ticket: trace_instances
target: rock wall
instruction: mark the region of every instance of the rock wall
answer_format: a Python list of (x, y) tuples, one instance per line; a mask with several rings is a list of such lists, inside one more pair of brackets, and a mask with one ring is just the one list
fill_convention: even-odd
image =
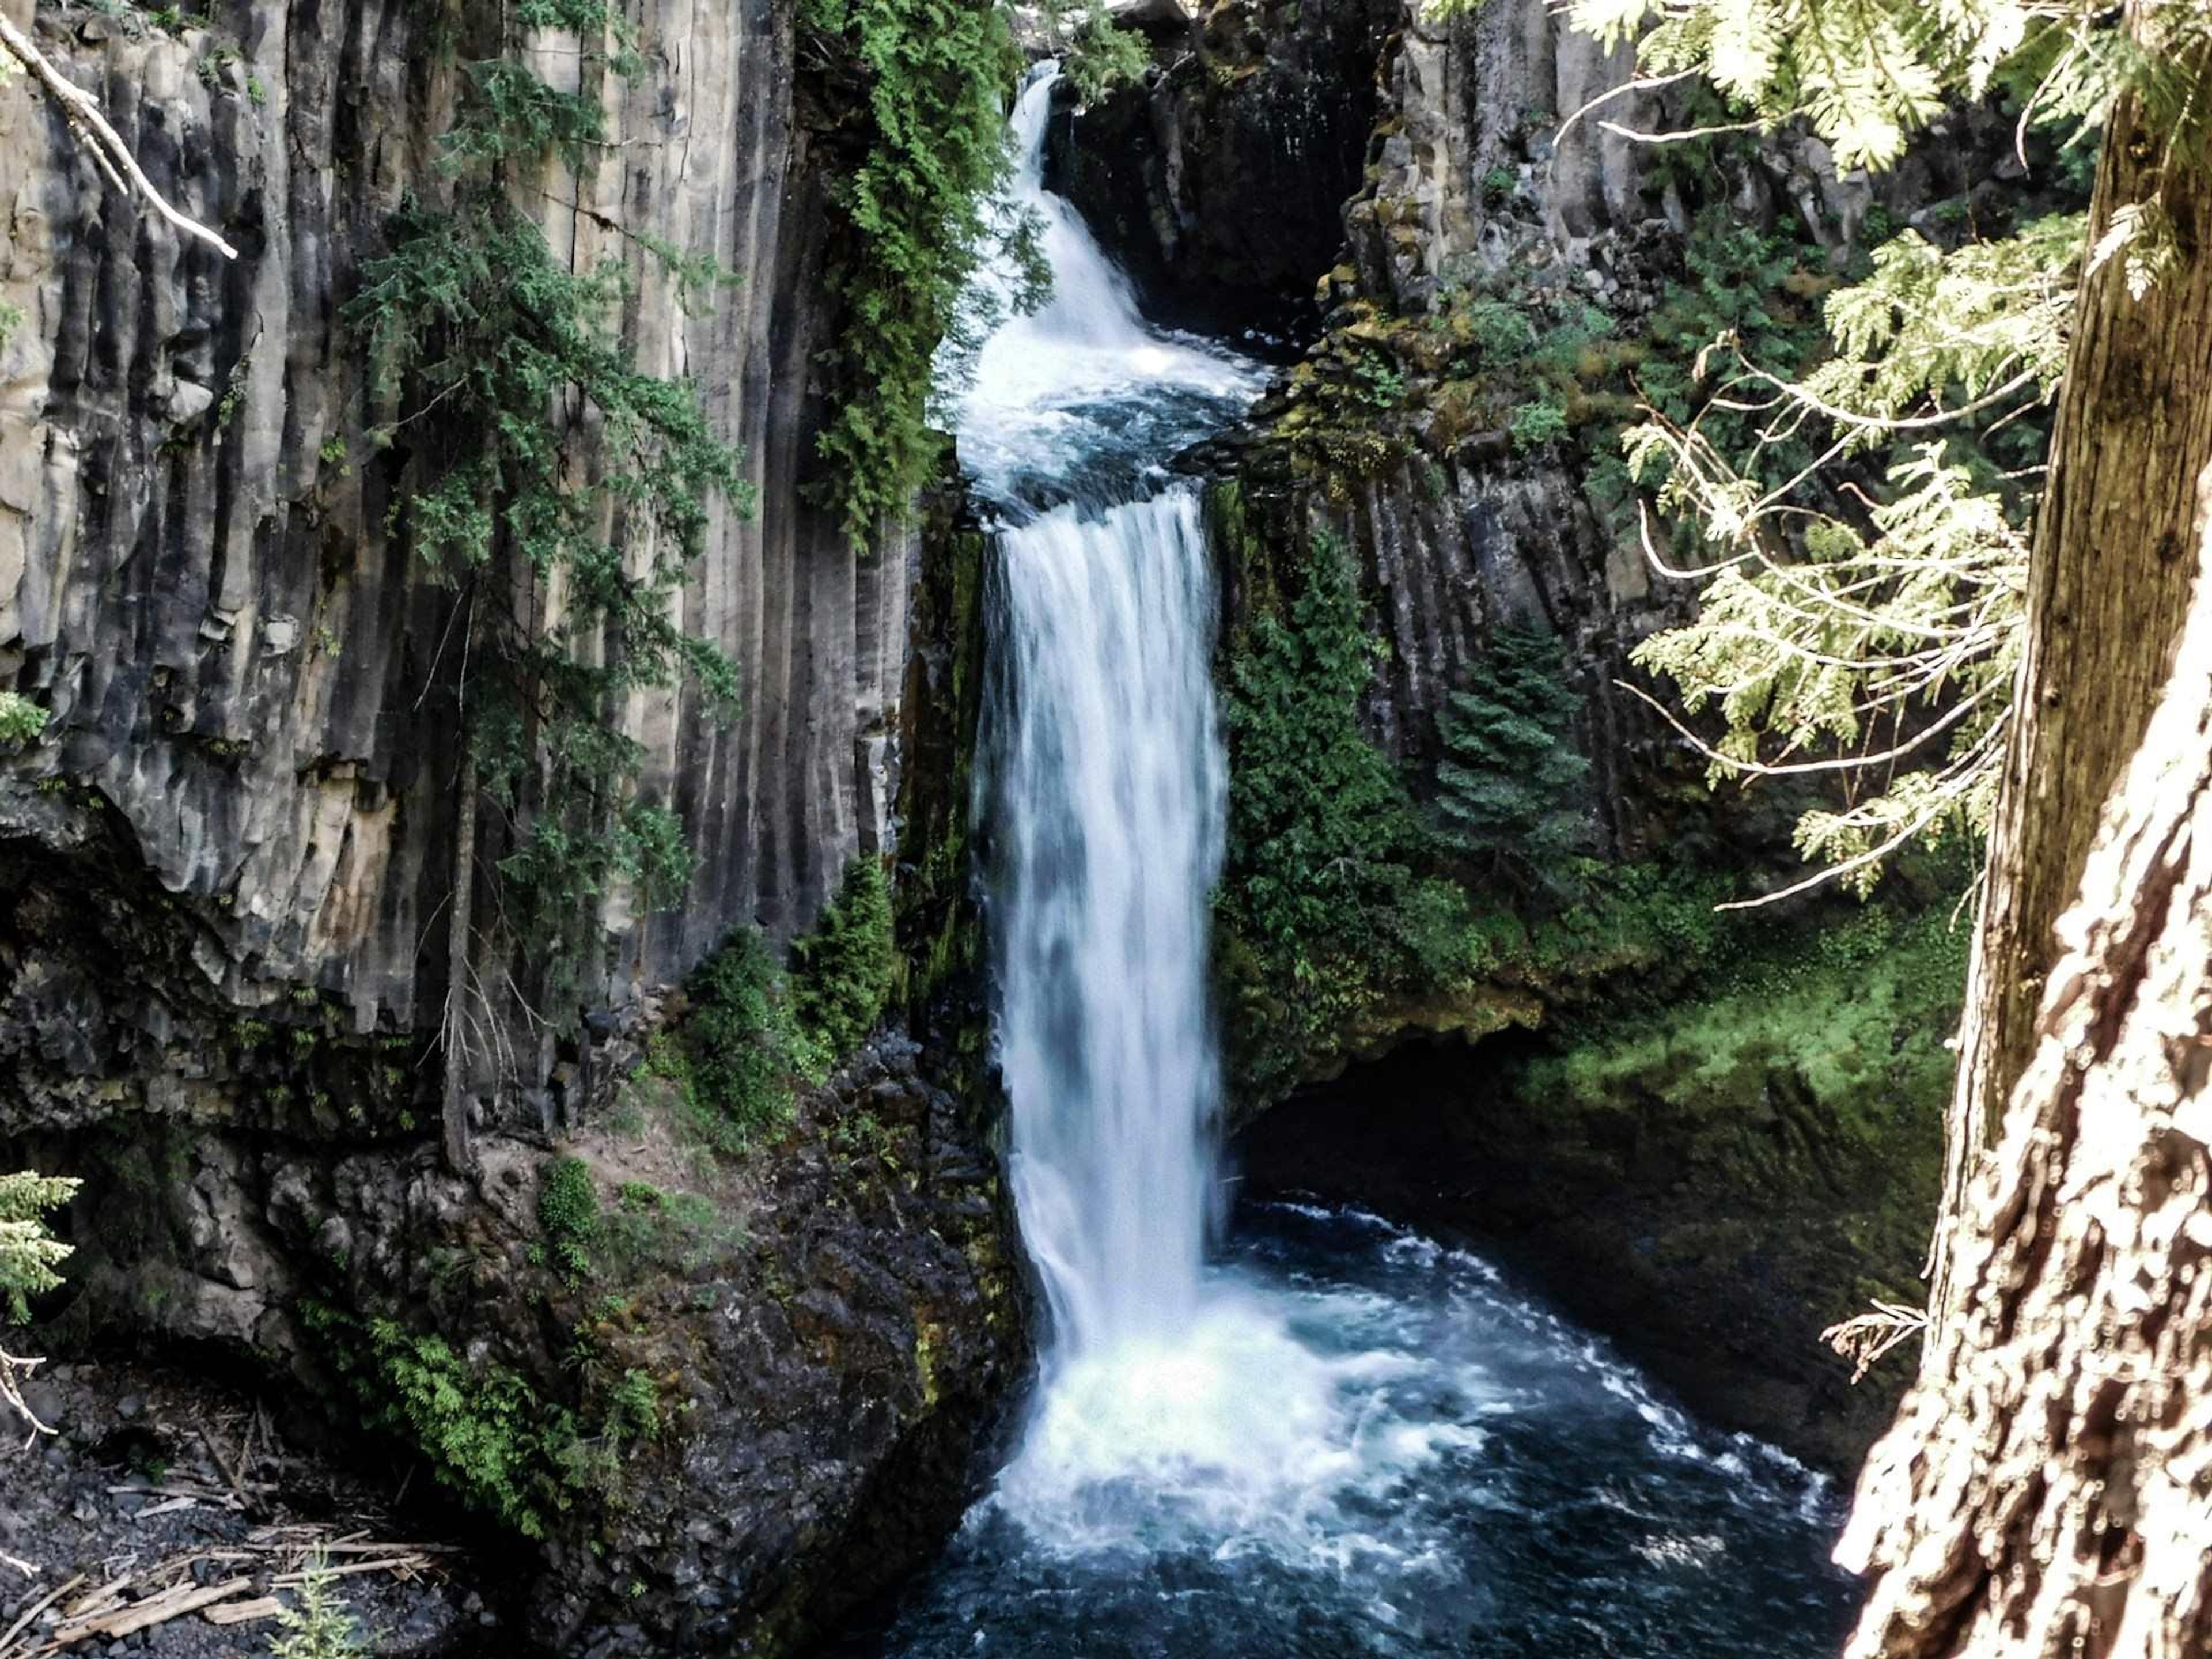
[[(140, 1123), (21, 1148), (46, 1165), (82, 1173), (71, 1322), (178, 1351), (208, 1343), (289, 1370), (356, 1450), (486, 1510), (476, 1541), (516, 1573), (514, 1613), (546, 1650), (610, 1656), (665, 1651), (784, 1651), (887, 1588), (939, 1543), (972, 1495), (981, 1450), (1027, 1357), (1025, 1293), (990, 1137), (988, 1097), (947, 1093), (914, 1044), (892, 1032), (862, 1051), (757, 1153), (732, 1164), (703, 1159), (685, 1141), (681, 1095), (652, 1077), (631, 1085), (623, 1116), (572, 1139), (600, 1212), (576, 1262), (559, 1259), (542, 1198), (555, 1166), (544, 1151), (507, 1139), (486, 1142), (478, 1180), (450, 1176), (423, 1142), (332, 1146), (173, 1122)], [(518, 1526), (541, 1534), (534, 1550), (498, 1552)], [(46, 1334), (81, 1352), (84, 1331)]]
[[(0, 352), (0, 680), (50, 710), (46, 735), (0, 761), (0, 834), (54, 847), (53, 794), (94, 807), (192, 918), (195, 973), (229, 1004), (272, 1002), (305, 987), (342, 1003), (353, 1030), (407, 1030), (438, 998), (455, 819), (454, 710), (440, 684), (455, 604), (386, 533), (386, 515), (409, 485), (406, 430), (379, 451), (362, 434), (385, 411), (339, 313), (404, 193), (431, 188), (458, 73), (434, 47), (434, 11), (376, 3), (272, 7), (234, 0), (172, 34), (140, 13), (45, 13), (38, 36), (70, 76), (95, 88), (157, 186), (240, 246), (230, 264), (106, 186), (27, 76), (0, 93), (0, 298), (24, 313)], [(793, 8), (776, 0), (719, 8), (653, 1), (633, 16), (644, 73), (602, 85), (611, 141), (599, 166), (581, 177), (549, 167), (537, 210), (552, 246), (578, 270), (616, 260), (629, 278), (620, 329), (642, 370), (692, 379), (718, 431), (739, 445), (760, 507), (749, 518), (717, 501), (680, 620), (728, 650), (742, 673), (741, 712), (720, 720), (690, 691), (631, 696), (622, 723), (645, 748), (644, 791), (681, 811), (698, 865), (680, 906), (641, 917), (617, 894), (600, 994), (618, 1003), (690, 968), (733, 925), (757, 920), (780, 934), (805, 923), (851, 854), (888, 846), (913, 538), (862, 556), (805, 497), (818, 399), (811, 361), (836, 323), (822, 300), (829, 164), (800, 106)], [(643, 231), (741, 274), (742, 284), (697, 304), (624, 231)], [(576, 58), (549, 50), (541, 68), (574, 80)]]
[(1342, 240), (1342, 205), (1359, 186), (1361, 160), (1377, 107), (1375, 71), (1397, 10), (1395, 0), (1235, 0), (1207, 8), (1185, 27), (1155, 28), (1156, 67), (1145, 82), (1082, 110), (1063, 102), (1047, 137), (1047, 185), (1072, 199), (1130, 274), (1149, 313), (1173, 324), (1236, 337), (1266, 350), (1311, 336), (1313, 283), (1334, 259)]
[[(406, 194), (432, 190), (457, 85), (437, 7), (225, 3), (205, 27), (75, 8), (38, 15), (38, 39), (68, 75), (94, 89), (158, 188), (239, 246), (230, 264), (106, 187), (26, 76), (0, 90), (0, 299), (23, 313), (0, 348), (0, 683), (48, 710), (43, 734), (0, 753), (0, 1161), (86, 1176), (65, 1226), (79, 1249), (56, 1338), (218, 1349), (333, 1407), (348, 1439), (380, 1433), (516, 1529), (487, 1482), (512, 1479), (536, 1495), (534, 1632), (557, 1650), (601, 1655), (797, 1644), (933, 1548), (965, 1503), (992, 1419), (1026, 1356), (1025, 1304), (994, 1148), (998, 1110), (980, 1023), (965, 832), (983, 547), (953, 498), (864, 554), (810, 501), (836, 242), (837, 112), (802, 55), (791, 0), (629, 8), (641, 73), (599, 83), (609, 140), (597, 168), (517, 188), (572, 270), (623, 267), (619, 334), (642, 371), (689, 380), (742, 463), (757, 510), (716, 500), (678, 618), (739, 665), (741, 708), (721, 720), (691, 690), (631, 695), (621, 726), (644, 750), (643, 791), (681, 813), (697, 870), (682, 904), (649, 916), (615, 893), (574, 1040), (516, 1031), (513, 1085), (483, 1098), (472, 1178), (438, 1167), (436, 1048), (456, 823), (455, 603), (386, 529), (413, 483), (407, 426), (384, 448), (367, 435), (392, 416), (341, 312)], [(917, 1048), (893, 1028), (739, 1155), (703, 1152), (679, 1081), (635, 1072), (648, 1035), (682, 1011), (666, 990), (738, 927), (803, 930), (855, 854), (893, 856)], [(538, 1206), (563, 1132), (610, 1220), (584, 1271), (562, 1264)], [(629, 232), (712, 258), (741, 282), (690, 297)], [(417, 1364), (453, 1365), (465, 1433), (410, 1394)], [(533, 66), (557, 84), (579, 60), (550, 47)]]

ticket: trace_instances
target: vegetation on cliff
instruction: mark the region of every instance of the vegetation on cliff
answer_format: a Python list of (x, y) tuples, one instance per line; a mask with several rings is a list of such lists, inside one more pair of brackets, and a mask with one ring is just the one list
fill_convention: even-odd
[(816, 72), (856, 82), (848, 98), (855, 159), (835, 186), (835, 204), (848, 229), (848, 249), (835, 261), (828, 280), (845, 313), (841, 335), (828, 356), (834, 411), (816, 442), (826, 468), (823, 495), (857, 546), (872, 546), (885, 528), (907, 522), (919, 491), (937, 474), (944, 439), (930, 422), (939, 350), (972, 351), (992, 319), (963, 315), (960, 301), (976, 265), (992, 251), (1006, 246), (1025, 257), (1032, 283), (1042, 280), (1027, 225), (1008, 214), (999, 191), (1008, 171), (1004, 97), (1021, 66), (1003, 9), (994, 0), (805, 0), (801, 15), (815, 38)]
[(1224, 720), (1231, 759), (1226, 860), (1215, 899), (1218, 969), (1230, 1020), (1231, 1087), (1248, 1103), (1261, 1103), (1410, 1025), (1480, 1034), (1541, 1020), (1547, 1001), (1626, 968), (1689, 973), (1716, 950), (1725, 927), (1711, 908), (1729, 890), (1722, 872), (1589, 856), (1589, 805), (1574, 798), (1588, 767), (1571, 723), (1581, 696), (1565, 681), (1557, 644), (1524, 633), (1505, 635), (1507, 653), (1456, 696), (1443, 757), (1423, 776), (1400, 770), (1371, 741), (1360, 719), (1377, 651), (1346, 549), (1324, 532), (1303, 548), (1274, 546), (1248, 521), (1240, 489), (1222, 483), (1208, 497), (1211, 533), (1246, 586), (1249, 620), (1224, 642)]
[[(625, 885), (649, 908), (672, 902), (690, 880), (692, 858), (676, 814), (636, 788), (643, 748), (623, 728), (622, 702), (635, 692), (694, 679), (714, 707), (734, 701), (736, 669), (717, 646), (680, 625), (673, 600), (702, 545), (715, 497), (746, 510), (748, 490), (689, 383), (641, 373), (621, 339), (617, 313), (627, 282), (620, 263), (575, 272), (514, 200), (517, 180), (553, 157), (580, 173), (605, 143), (598, 78), (640, 72), (623, 19), (599, 0), (553, 0), (493, 29), (484, 55), (464, 61), (456, 115), (441, 145), (447, 190), (407, 198), (389, 227), (390, 252), (367, 262), (343, 314), (369, 346), (380, 408), (365, 436), (372, 448), (404, 446), (412, 487), (393, 509), (391, 526), (440, 581), (455, 591), (459, 637), (444, 684), (463, 734), (444, 1018), (446, 1155), (457, 1165), (469, 1157), (464, 1096), (472, 1066), (511, 1073), (510, 1020), (567, 1028), (593, 974), (605, 900)], [(556, 90), (529, 65), (524, 35), (550, 30), (572, 38), (583, 70), (581, 91)], [(630, 234), (686, 287), (713, 286), (713, 269), (648, 235)], [(477, 902), (477, 820), (493, 814), (496, 902)], [(501, 949), (523, 958), (528, 992), (484, 962)]]
[[(1868, 1466), (1838, 1559), (1874, 1576), (1850, 1653), (1950, 1659), (2106, 1649), (2192, 1652), (2212, 1640), (2201, 1533), (2207, 1422), (2185, 1408), (2206, 1380), (2204, 1064), (2174, 1033), (2199, 1031), (2208, 993), (2207, 726), (2212, 720), (2212, 377), (2199, 344), (2212, 320), (2212, 17), (2195, 3), (2097, 9), (2070, 0), (2038, 0), (1952, 11), (1819, 3), (1795, 10), (1680, 0), (1639, 40), (1639, 62), (1671, 73), (1699, 73), (1768, 119), (1804, 112), (1846, 162), (1886, 163), (1948, 97), (2009, 87), (2026, 125), (2045, 112), (2101, 127), (2104, 139), (2086, 231), (2054, 239), (2065, 260), (2084, 252), (2079, 291), (2068, 306), (2064, 264), (2043, 261), (2044, 291), (2023, 307), (2031, 331), (1977, 387), (1970, 368), (1929, 382), (1909, 363), (1905, 404), (1853, 417), (1887, 434), (1948, 422), (2038, 385), (2035, 361), (2057, 362), (2055, 324), (2070, 315), (2047, 469), (2021, 578), (2020, 671), (1994, 682), (2011, 694), (2002, 756), (1990, 755), (1990, 857), (1977, 931), (1927, 1312), (1883, 1310), (1882, 1340), (1925, 1326), (1922, 1376)], [(1577, 15), (1615, 39), (1637, 34), (1652, 8), (1642, 0), (1582, 0)], [(1895, 684), (1948, 644), (1942, 632), (1873, 658), (1873, 684)], [(1885, 525), (1891, 568), (1944, 556)], [(1805, 406), (1804, 388), (1776, 385), (1784, 411)], [(1928, 517), (1968, 516), (1954, 494)], [(1836, 596), (1815, 592), (1808, 610), (1832, 614)]]

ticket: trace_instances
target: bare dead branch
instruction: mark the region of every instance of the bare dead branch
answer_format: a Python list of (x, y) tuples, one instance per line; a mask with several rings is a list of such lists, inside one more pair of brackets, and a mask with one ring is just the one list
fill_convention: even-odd
[(46, 89), (58, 104), (70, 127), (110, 183), (118, 189), (139, 197), (181, 233), (212, 246), (227, 258), (236, 258), (238, 251), (215, 231), (172, 206), (143, 171), (126, 144), (102, 113), (95, 97), (65, 77), (30, 38), (3, 13), (0, 11), (0, 42)]

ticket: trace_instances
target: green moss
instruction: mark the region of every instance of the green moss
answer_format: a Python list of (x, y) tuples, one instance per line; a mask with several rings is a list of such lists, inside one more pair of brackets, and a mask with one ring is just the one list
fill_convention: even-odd
[[(910, 629), (934, 648), (914, 654), (901, 707), (900, 862), (893, 899), (894, 931), (902, 963), (902, 993), (910, 1029), (925, 1031), (945, 998), (974, 980), (982, 960), (982, 929), (973, 896), (973, 855), (969, 837), (975, 742), (981, 711), (986, 637), (982, 599), (986, 544), (979, 531), (949, 519), (952, 496), (934, 503), (922, 538), (921, 567), (911, 604)], [(932, 1031), (933, 1047), (943, 1050), (959, 1041), (954, 1032)]]
[[(1936, 1203), (1943, 1115), (1955, 1061), (1948, 1046), (1962, 1001), (1969, 933), (1940, 902), (1914, 914), (1893, 904), (1830, 908), (1787, 927), (1761, 926), (1697, 981), (1664, 998), (1618, 1000), (1602, 1013), (1564, 1021), (1547, 1051), (1525, 1061), (1511, 1087), (1526, 1109), (1602, 1146), (1607, 1121), (1628, 1113), (1692, 1148), (1686, 1181), (1708, 1195), (1714, 1220), (1763, 1199), (1784, 1213), (1838, 1216), (1836, 1242), (1860, 1293), (1917, 1298), (1917, 1267)], [(1675, 1249), (1705, 1249), (1686, 1234)]]

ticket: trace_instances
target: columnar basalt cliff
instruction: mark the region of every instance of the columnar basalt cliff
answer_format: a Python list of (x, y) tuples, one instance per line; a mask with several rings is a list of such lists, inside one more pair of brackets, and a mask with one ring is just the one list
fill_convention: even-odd
[(1079, 112), (1067, 103), (1048, 136), (1047, 184), (1077, 204), (1123, 262), (1151, 313), (1173, 324), (1261, 342), (1302, 341), (1312, 332), (1311, 283), (1341, 246), (1343, 204), (1359, 188), (1361, 158), (1378, 108), (1375, 71), (1398, 9), (1395, 0), (1288, 0), (1205, 7), (1187, 28), (1151, 25), (1158, 68), (1145, 84)]
[[(407, 1028), (434, 994), (454, 825), (455, 725), (446, 659), (457, 600), (403, 557), (387, 522), (410, 478), (407, 428), (378, 448), (367, 434), (386, 418), (358, 338), (338, 318), (404, 195), (434, 191), (458, 71), (438, 51), (433, 13), (370, 5), (313, 10), (236, 4), (174, 34), (137, 20), (50, 13), (40, 35), (71, 75), (97, 87), (157, 185), (240, 245), (233, 264), (108, 190), (27, 79), (6, 93), (0, 191), (11, 216), (0, 294), (24, 314), (7, 343), (0, 494), (0, 673), (50, 711), (46, 734), (3, 763), (9, 831), (36, 843), (64, 835), (39, 798), (98, 799), (162, 888), (195, 912), (202, 975), (240, 1005), (310, 987), (342, 1002), (355, 1029)], [(691, 378), (762, 503), (750, 516), (717, 499), (680, 621), (727, 649), (741, 673), (741, 706), (725, 720), (689, 693), (634, 696), (620, 720), (646, 750), (643, 789), (681, 811), (698, 866), (682, 905), (641, 916), (614, 904), (603, 995), (678, 976), (740, 921), (787, 933), (808, 920), (852, 854), (887, 846), (912, 538), (860, 554), (806, 497), (819, 393), (811, 362), (839, 321), (822, 300), (831, 153), (809, 123), (790, 8), (760, 4), (732, 12), (648, 7), (635, 23), (647, 74), (606, 80), (604, 159), (580, 176), (550, 165), (528, 194), (554, 250), (578, 271), (614, 260), (629, 273), (621, 331), (642, 370)], [(699, 305), (632, 234), (641, 232), (742, 276)]]
[[(40, 11), (36, 38), (70, 77), (94, 88), (157, 187), (239, 246), (230, 264), (108, 189), (26, 76), (0, 90), (0, 299), (21, 313), (0, 345), (0, 683), (46, 711), (44, 732), (0, 749), (0, 1163), (83, 1175), (64, 1330), (211, 1345), (307, 1386), (349, 1425), (386, 1434), (546, 1564), (527, 1613), (538, 1636), (578, 1653), (796, 1641), (916, 1561), (955, 1519), (1027, 1340), (980, 1019), (965, 837), (983, 548), (953, 498), (860, 550), (819, 500), (823, 349), (842, 325), (828, 272), (852, 255), (830, 197), (854, 156), (835, 82), (789, 3), (628, 12), (638, 73), (595, 82), (606, 125), (595, 167), (537, 167), (511, 191), (572, 271), (621, 270), (616, 343), (643, 372), (691, 385), (715, 434), (738, 447), (752, 506), (716, 495), (674, 618), (737, 664), (735, 712), (714, 710), (696, 688), (626, 693), (610, 714), (643, 751), (639, 791), (678, 813), (696, 871), (680, 903), (649, 913), (620, 886), (603, 901), (604, 951), (574, 964), (577, 1005), (516, 1024), (474, 1087), (477, 1169), (456, 1176), (437, 1158), (437, 1050), (456, 841), (464, 599), (410, 556), (397, 527), (425, 459), (343, 313), (404, 201), (437, 198), (461, 75), (437, 9), (240, 3), (185, 24), (138, 12)], [(893, 871), (901, 950), (916, 964), (878, 1036), (738, 1153), (702, 1147), (673, 987), (733, 933), (801, 933), (857, 857)], [(546, 46), (531, 66), (556, 87), (576, 85), (579, 56)], [(702, 291), (660, 250), (731, 274)], [(550, 623), (564, 601), (556, 586), (516, 602)], [(589, 465), (592, 412), (572, 410), (577, 465)]]

